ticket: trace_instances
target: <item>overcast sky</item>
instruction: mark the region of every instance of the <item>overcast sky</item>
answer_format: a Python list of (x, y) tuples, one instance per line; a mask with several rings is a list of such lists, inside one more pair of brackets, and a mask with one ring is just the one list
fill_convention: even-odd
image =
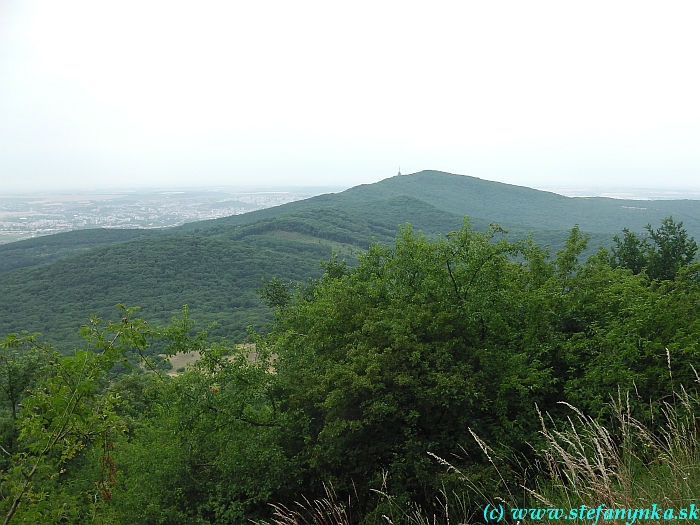
[(374, 182), (395, 174), (434, 169), (534, 187), (599, 186), (700, 189), (700, 90), (698, 8), (697, 3), (597, 2), (412, 2), (204, 1), (0, 0), (0, 191), (149, 186), (272, 184), (277, 185), (351, 185)]

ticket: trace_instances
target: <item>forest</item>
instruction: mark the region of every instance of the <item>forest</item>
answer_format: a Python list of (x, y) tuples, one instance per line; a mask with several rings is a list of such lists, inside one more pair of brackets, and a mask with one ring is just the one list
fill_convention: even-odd
[[(510, 240), (502, 226), (473, 227), (468, 220), (446, 235), (425, 235), (406, 224), (391, 242), (373, 242), (364, 250), (328, 255), (315, 277), (293, 279), (267, 274), (255, 297), (271, 312), (267, 327), (249, 330), (242, 346), (210, 334), (218, 329), (208, 320), (192, 319), (188, 305), (168, 323), (148, 322), (134, 304), (119, 305), (111, 320), (85, 317), (74, 352), (60, 352), (40, 335), (18, 330), (0, 342), (0, 517), (7, 523), (197, 524), (424, 524), (481, 522), (485, 506), (505, 504), (507, 508), (605, 506), (648, 507), (655, 503), (678, 509), (697, 501), (700, 492), (697, 365), (700, 337), (700, 270), (696, 243), (681, 223), (667, 217), (641, 234), (622, 228), (609, 246), (591, 250), (589, 237), (575, 225), (555, 254), (529, 237)], [(165, 374), (155, 357), (196, 352), (201, 358), (175, 375)], [(221, 238), (189, 238), (193, 250), (216, 257)], [(351, 246), (352, 229), (340, 224), (331, 242)], [(268, 223), (257, 223), (255, 231), (236, 230), (260, 243)], [(108, 257), (123, 244), (94, 251)], [(147, 241), (164, 243), (159, 252), (167, 256), (167, 237)]]
[(674, 216), (693, 237), (700, 237), (700, 200), (634, 201), (599, 198), (570, 198), (542, 191), (436, 171), (425, 171), (352, 188), (340, 193), (323, 195), (257, 211), (160, 230), (131, 230), (87, 229), (0, 245), (0, 334), (28, 331), (41, 334), (64, 354), (83, 344), (78, 331), (92, 313), (106, 320), (114, 319), (114, 304), (138, 305), (142, 316), (157, 324), (166, 324), (187, 303), (193, 318), (208, 327), (211, 340), (243, 343), (250, 325), (257, 331), (266, 331), (273, 318), (272, 311), (261, 305), (255, 293), (262, 278), (301, 281), (322, 276), (317, 261), (329, 259), (333, 250), (352, 267), (371, 243), (392, 244), (398, 226), (408, 224), (431, 240), (459, 229), (466, 214), (475, 230), (485, 230), (496, 223), (506, 230), (511, 243), (530, 238), (555, 253), (562, 248), (574, 223), (591, 237), (583, 258), (593, 255), (599, 246), (611, 247), (614, 235), (626, 228), (642, 239), (648, 239), (645, 224), (658, 224), (665, 217)]

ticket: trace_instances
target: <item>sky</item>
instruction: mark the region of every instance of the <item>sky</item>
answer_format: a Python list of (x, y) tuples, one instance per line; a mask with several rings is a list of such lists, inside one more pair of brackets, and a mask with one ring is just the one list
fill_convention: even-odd
[(0, 0), (0, 192), (137, 187), (208, 186), (257, 184), (347, 186), (374, 182), (396, 174), (433, 169), (532, 187), (584, 187), (657, 188), (700, 192), (700, 91), (698, 5), (692, 2), (510, 2), (304, 1), (150, 1)]

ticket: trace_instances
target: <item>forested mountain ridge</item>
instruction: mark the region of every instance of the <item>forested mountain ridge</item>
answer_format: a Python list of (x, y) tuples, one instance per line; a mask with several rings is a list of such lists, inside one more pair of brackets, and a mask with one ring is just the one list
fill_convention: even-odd
[(658, 223), (662, 218), (670, 216), (683, 222), (690, 235), (700, 237), (700, 201), (687, 200), (675, 201), (658, 200), (654, 201), (624, 200), (605, 198), (574, 198), (525, 187), (483, 180), (478, 178), (432, 171), (423, 171), (412, 175), (396, 176), (371, 185), (364, 185), (349, 189), (344, 193), (356, 193), (358, 198), (369, 198), (370, 193), (378, 193), (387, 196), (397, 193), (414, 196), (438, 207), (457, 214), (483, 218), (504, 225), (512, 224), (523, 225), (532, 230), (568, 230), (577, 223), (583, 231), (616, 233), (625, 227), (641, 232), (646, 224)]
[(458, 228), (463, 218), (435, 209), (418, 201), (412, 203), (401, 197), (380, 207), (389, 218), (381, 220), (381, 210), (373, 220), (332, 208), (322, 208), (265, 219), (244, 226), (209, 228), (200, 232), (165, 232), (150, 238), (101, 246), (51, 263), (17, 269), (0, 274), (0, 331), (6, 333), (24, 330), (39, 332), (56, 341), (59, 349), (68, 350), (81, 343), (78, 334), (79, 327), (90, 314), (95, 313), (106, 319), (114, 317), (114, 304), (139, 305), (147, 316), (164, 321), (177, 314), (183, 303), (187, 304), (201, 324), (219, 323), (211, 332), (214, 337), (228, 337), (241, 342), (246, 336), (246, 327), (252, 325), (259, 329), (272, 320), (271, 312), (259, 300), (255, 293), (264, 278), (276, 277), (301, 282), (321, 275), (319, 261), (329, 259), (333, 250), (353, 263), (356, 251), (367, 249), (372, 239), (389, 243), (397, 230), (393, 217), (403, 214), (433, 233)]
[(0, 273), (20, 268), (49, 263), (59, 259), (72, 256), (84, 251), (103, 245), (120, 243), (154, 236), (163, 232), (159, 230), (135, 229), (108, 229), (100, 228), (96, 229), (79, 230), (63, 233), (38, 237), (17, 242), (0, 245)]
[[(429, 234), (450, 231), (460, 227), (462, 216), (469, 216), (474, 227), (483, 228), (492, 223), (498, 223), (517, 237), (523, 237), (529, 232), (553, 231), (558, 233), (541, 235), (540, 242), (560, 247), (568, 230), (575, 224), (594, 235), (594, 242), (608, 243), (603, 236), (597, 237), (596, 233), (616, 234), (625, 227), (634, 232), (644, 233), (644, 225), (657, 223), (665, 217), (673, 216), (675, 220), (682, 221), (689, 235), (700, 239), (700, 200), (664, 200), (648, 201), (601, 198), (573, 198), (529, 188), (436, 171), (423, 171), (415, 174), (390, 177), (377, 183), (360, 185), (336, 194), (326, 194), (244, 214), (218, 219), (188, 223), (182, 226), (165, 230), (82, 230), (38, 238), (0, 246), (0, 272), (50, 262), (59, 258), (68, 257), (95, 246), (116, 243), (159, 234), (176, 235), (183, 232), (202, 233), (212, 229), (219, 233), (232, 226), (241, 226), (262, 220), (323, 208), (337, 209), (382, 223), (394, 232), (397, 225), (410, 222), (417, 228)], [(394, 236), (387, 234), (380, 237), (389, 241)]]
[(189, 304), (193, 316), (203, 325), (218, 322), (211, 335), (240, 341), (245, 338), (248, 324), (260, 330), (273, 318), (255, 294), (263, 278), (301, 281), (321, 275), (320, 260), (328, 260), (333, 250), (353, 264), (359, 251), (367, 249), (372, 241), (391, 245), (399, 225), (407, 223), (430, 237), (458, 230), (467, 214), (474, 229), (484, 230), (493, 222), (507, 230), (510, 240), (524, 239), (532, 230), (535, 242), (550, 246), (553, 252), (563, 247), (570, 228), (577, 223), (592, 236), (587, 255), (601, 245), (610, 246), (613, 233), (619, 233), (624, 226), (640, 233), (647, 222), (655, 223), (668, 214), (683, 222), (689, 234), (700, 238), (700, 203), (693, 201), (615, 201), (611, 199), (574, 199), (531, 189), (429, 170), (415, 174), (392, 177), (375, 184), (361, 185), (337, 194), (328, 194), (250, 213), (215, 220), (198, 222), (167, 230), (83, 230), (8, 244), (0, 247), (0, 334), (25, 330), (42, 333), (66, 351), (81, 343), (77, 329), (92, 312), (106, 319), (114, 315), (116, 303), (141, 306), (146, 317), (162, 323), (177, 314), (182, 304)]
[(350, 211), (365, 208), (368, 203), (399, 197), (412, 197), (441, 210), (461, 216), (468, 215), (476, 225), (479, 218), (489, 223), (498, 223), (507, 228), (516, 225), (531, 230), (568, 230), (577, 223), (583, 231), (615, 233), (626, 227), (633, 231), (642, 232), (646, 224), (655, 224), (668, 215), (683, 223), (690, 236), (700, 238), (700, 200), (660, 200), (648, 201), (616, 199), (597, 197), (592, 198), (566, 197), (554, 193), (466, 176), (428, 170), (412, 174), (391, 177), (376, 183), (360, 185), (336, 194), (322, 195), (281, 206), (214, 220), (186, 224), (177, 228), (184, 230), (202, 229), (222, 225), (238, 225), (292, 211), (331, 206)]
[[(64, 282), (74, 306), (101, 293), (121, 297), (125, 273), (140, 286), (171, 293), (160, 300), (176, 300), (197, 286), (224, 312), (232, 310), (237, 274), (254, 268), (270, 275), (268, 264), (306, 275), (305, 262), (334, 246), (359, 260), (351, 267), (333, 256), (323, 264), (323, 275), (298, 286), (268, 277), (259, 297), (274, 309), (274, 323), (252, 336), (256, 347), (215, 342), (194, 327), (187, 308), (167, 326), (150, 323), (134, 309), (118, 308), (115, 322), (84, 321), (82, 346), (62, 357), (34, 337), (13, 334), (0, 341), (0, 512), (6, 522), (228, 525), (256, 522), (295, 525), (361, 525), (474, 522), (494, 500), (510, 509), (537, 506), (584, 509), (663, 505), (678, 509), (699, 497), (696, 424), (700, 408), (696, 365), (700, 343), (700, 268), (697, 243), (670, 217), (642, 238), (626, 229), (607, 250), (582, 258), (588, 238), (575, 226), (554, 258), (532, 240), (510, 242), (499, 225), (477, 232), (467, 222), (458, 230), (431, 238), (404, 226), (391, 244), (373, 244), (359, 255), (354, 245), (340, 242), (375, 226), (336, 210), (320, 209), (278, 218), (223, 234), (166, 236), (103, 247), (50, 264), (5, 273), (34, 279), (36, 294), (49, 295), (51, 281)], [(172, 377), (157, 372), (151, 356), (196, 351), (198, 360)], [(130, 356), (143, 364), (124, 375), (116, 368)], [(326, 232), (336, 241), (312, 236)], [(314, 232), (327, 218), (328, 228)], [(28, 296), (15, 297), (19, 307)]]

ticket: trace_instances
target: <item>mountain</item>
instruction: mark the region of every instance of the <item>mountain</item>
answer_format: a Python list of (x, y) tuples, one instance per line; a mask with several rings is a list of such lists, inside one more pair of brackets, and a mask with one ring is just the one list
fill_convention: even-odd
[(261, 279), (279, 278), (301, 282), (321, 274), (319, 261), (328, 260), (334, 250), (351, 263), (373, 241), (391, 244), (399, 226), (409, 221), (415, 229), (432, 236), (458, 229), (467, 214), (474, 229), (482, 230), (495, 221), (509, 231), (509, 238), (522, 238), (532, 231), (536, 241), (558, 250), (574, 223), (592, 235), (592, 249), (601, 244), (608, 245), (624, 226), (641, 233), (648, 222), (657, 226), (666, 215), (682, 221), (689, 234), (700, 239), (700, 201), (625, 201), (610, 199), (569, 198), (551, 193), (464, 176), (428, 171), (414, 174), (393, 177), (374, 184), (361, 185), (337, 194), (327, 194), (245, 214), (188, 224), (168, 230), (82, 230), (0, 246), (0, 334), (25, 330), (42, 333), (64, 351), (82, 344), (76, 332), (93, 312), (106, 319), (116, 315), (115, 304), (140, 305), (145, 318), (164, 323), (187, 303), (199, 329), (217, 321), (210, 334), (239, 341), (245, 337), (248, 324), (260, 330), (271, 320), (270, 311), (261, 304), (254, 290), (261, 287)]
[(683, 221), (685, 229), (693, 236), (700, 239), (700, 200), (624, 200), (598, 197), (592, 198), (574, 198), (525, 187), (483, 180), (478, 178), (435, 171), (423, 171), (415, 174), (395, 176), (376, 183), (357, 186), (337, 194), (323, 195), (277, 207), (220, 219), (182, 225), (180, 229), (189, 230), (226, 225), (239, 225), (280, 214), (329, 206), (355, 213), (367, 208), (370, 203), (401, 197), (413, 197), (442, 211), (461, 216), (469, 215), (473, 222), (479, 220), (527, 230), (545, 230), (554, 231), (569, 230), (576, 223), (585, 231), (617, 234), (625, 227), (642, 234), (645, 224), (659, 224), (662, 218), (673, 216), (676, 221)]
[(48, 263), (63, 258), (72, 256), (84, 251), (100, 246), (120, 243), (153, 236), (159, 234), (162, 230), (130, 229), (101, 229), (78, 230), (59, 234), (43, 236), (22, 241), (0, 245), (0, 273), (20, 268)]

